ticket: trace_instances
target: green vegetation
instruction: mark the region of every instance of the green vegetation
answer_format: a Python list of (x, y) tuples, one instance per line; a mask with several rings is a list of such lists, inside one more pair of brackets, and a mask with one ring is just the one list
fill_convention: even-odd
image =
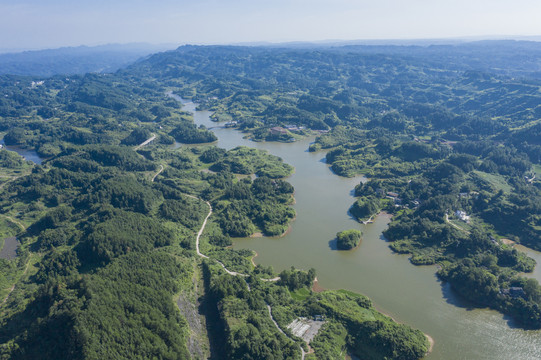
[(314, 271), (303, 272), (294, 269), (283, 271), (278, 282), (261, 281), (257, 275), (244, 279), (224, 274), (220, 266), (204, 263), (206, 281), (213, 305), (219, 313), (220, 319), (219, 325), (227, 336), (228, 341), (223, 345), (229, 358), (236, 359), (246, 356), (250, 358), (265, 359), (275, 358), (286, 359), (300, 359), (299, 345), (294, 343), (291, 335), (286, 337), (272, 325), (266, 304), (271, 306), (273, 317), (285, 333), (290, 333), (286, 326), (298, 317), (323, 317), (327, 323), (311, 344), (318, 359), (335, 358), (349, 350), (361, 358), (378, 358), (419, 359), (428, 351), (428, 341), (422, 332), (397, 323), (374, 309), (369, 299), (361, 295), (346, 291), (327, 291), (316, 294), (309, 290), (315, 275)]
[(354, 204), (350, 207), (349, 211), (357, 220), (362, 221), (366, 221), (380, 212), (382, 208), (382, 204), (385, 200), (372, 196), (362, 197), (356, 200)]
[[(320, 330), (317, 335), (309, 345), (314, 349), (314, 359), (344, 359), (344, 351), (347, 347), (347, 337), (348, 333), (346, 328), (339, 322), (335, 321), (328, 321)], [(307, 356), (305, 359), (309, 359)]]
[(534, 164), (533, 166), (533, 170), (535, 173), (536, 177), (541, 177), (541, 165), (537, 164)]
[(361, 240), (362, 232), (356, 229), (352, 229), (346, 230), (340, 232), (336, 234), (337, 244), (337, 248), (340, 250), (349, 250), (357, 246)]
[(192, 123), (188, 121), (183, 121), (170, 133), (176, 140), (180, 142), (189, 144), (206, 143), (210, 143), (216, 141), (217, 137), (210, 131), (204, 128), (198, 128)]
[(488, 173), (480, 171), (474, 171), (474, 173), (480, 177), (492, 186), (497, 191), (501, 190), (506, 193), (511, 193), (513, 189), (512, 188), (507, 182), (504, 176), (503, 175), (493, 174)]
[[(169, 358), (188, 357), (185, 344), (186, 327), (170, 299), (178, 287), (176, 280), (185, 272), (170, 255), (154, 253), (144, 255), (132, 254), (88, 277), (81, 281), (74, 278), (66, 278), (50, 281), (39, 287), (24, 311), (4, 320), (0, 335), (4, 344), (9, 339), (13, 339), (2, 350), (3, 356), (14, 358), (26, 358), (30, 357), (49, 358), (65, 357), (67, 353), (71, 358), (87, 358), (124, 359), (155, 356)], [(146, 339), (135, 343), (127, 339)]]
[(291, 297), (295, 300), (300, 301), (306, 300), (311, 294), (310, 290), (308, 288), (304, 287), (297, 289), (294, 291), (290, 292)]
[[(411, 254), (412, 264), (440, 264), (439, 276), (465, 297), (513, 316), (528, 328), (541, 328), (541, 291), (538, 283), (519, 275), (534, 269), (534, 261), (498, 240), (504, 236), (541, 250), (541, 188), (538, 175), (541, 162), (540, 84), (531, 61), (515, 62), (490, 53), (475, 64), (459, 50), (382, 47), (299, 49), (184, 46), (175, 51), (154, 55), (114, 74), (91, 74), (41, 79), (8, 75), (0, 77), (0, 128), (6, 144), (34, 150), (46, 160), (38, 167), (10, 152), (0, 149), (2, 235), (17, 233), (22, 243), (17, 259), (0, 261), (0, 283), (5, 300), (0, 318), (0, 353), (2, 358), (189, 358), (194, 323), (174, 305), (180, 293), (201, 299), (213, 349), (228, 359), (299, 359), (302, 341), (292, 336), (286, 326), (298, 317), (324, 316), (327, 322), (313, 344), (316, 358), (338, 358), (346, 349), (363, 359), (419, 359), (429, 348), (424, 335), (375, 311), (367, 297), (343, 291), (311, 292), (315, 271), (284, 270), (277, 282), (272, 269), (252, 266), (250, 251), (230, 249), (231, 237), (247, 236), (259, 231), (270, 236), (282, 235), (296, 215), (291, 206), (294, 188), (283, 179), (291, 175), (294, 168), (263, 151), (239, 147), (228, 151), (207, 145), (172, 149), (173, 141), (198, 144), (216, 141), (214, 133), (196, 126), (178, 102), (163, 95), (172, 90), (215, 112), (216, 120), (236, 120), (239, 129), (255, 140), (286, 141), (316, 133), (321, 134), (309, 150), (327, 149), (326, 162), (340, 176), (366, 175), (371, 180), (356, 187), (351, 214), (363, 222), (385, 209), (395, 215), (385, 235), (394, 251)], [(195, 237), (208, 213), (207, 200), (213, 210), (198, 244), (207, 261), (196, 255)], [(340, 235), (351, 249), (360, 234), (350, 231)], [(157, 139), (139, 150), (134, 148), (154, 134)], [(241, 276), (229, 275), (217, 261)]]
[[(527, 328), (538, 328), (541, 320), (541, 313), (538, 308), (541, 300), (541, 287), (536, 280), (519, 277), (516, 273), (498, 265), (503, 260), (493, 255), (485, 255), (464, 259), (454, 264), (441, 269), (438, 273), (440, 277), (449, 282), (458, 293), (478, 304), (488, 306), (510, 314)], [(519, 268), (533, 269), (533, 264), (528, 264), (528, 260), (522, 259)], [(514, 261), (509, 253), (508, 258)]]
[[(367, 221), (382, 210), (396, 214), (386, 234), (394, 251), (412, 254), (411, 262), (418, 265), (438, 263), (445, 267), (467, 258), (474, 260), (478, 254), (486, 252), (510, 261), (498, 260), (497, 266), (514, 278), (521, 269), (532, 269), (532, 261), (497, 242), (499, 238), (506, 237), (540, 250), (541, 192), (538, 179), (532, 177), (541, 163), (539, 85), (532, 72), (535, 65), (519, 64), (502, 55), (502, 48), (531, 48), (529, 44), (499, 43), (482, 48), (475, 45), (447, 49), (435, 47), (428, 51), (422, 48), (378, 47), (355, 47), (328, 49), (318, 51), (281, 49), (214, 47), (184, 47), (168, 56), (169, 63), (175, 63), (177, 71), (163, 72), (161, 55), (131, 69), (142, 76), (163, 78), (177, 84), (181, 92), (189, 90), (200, 106), (216, 111), (218, 117), (235, 119), (240, 129), (256, 139), (287, 141), (293, 129), (323, 132), (310, 147), (311, 151), (327, 149), (326, 160), (334, 172), (343, 176), (365, 175), (372, 180), (356, 188), (357, 199), (349, 211), (360, 221)], [(486, 56), (473, 66), (465, 55), (474, 48)], [(244, 228), (243, 235), (253, 231), (244, 217), (229, 217)], [(533, 78), (516, 78), (519, 68)], [(210, 54), (217, 55), (216, 62), (209, 62)], [(461, 224), (460, 216), (471, 223)], [(474, 233), (484, 234), (470, 240)]]
[[(98, 358), (111, 359), (146, 358), (190, 358), (188, 343), (191, 325), (178, 310), (174, 298), (181, 292), (203, 295), (193, 288), (192, 277), (201, 276), (194, 264), (195, 235), (209, 210), (201, 198), (209, 199), (216, 210), (209, 225), (215, 233), (205, 235), (207, 252), (230, 267), (252, 272), (251, 252), (227, 249), (231, 242), (227, 234), (248, 234), (260, 230), (270, 235), (282, 235), (295, 215), (291, 207), (293, 187), (281, 178), (291, 175), (293, 169), (278, 158), (260, 151), (242, 148), (227, 151), (213, 147), (172, 149), (167, 147), (169, 133), (186, 142), (208, 141), (198, 136), (215, 136), (207, 130), (196, 129), (175, 101), (164, 98), (164, 88), (145, 88), (113, 75), (86, 75), (68, 80), (52, 79), (27, 92), (30, 79), (21, 78), (16, 86), (7, 78), (2, 79), (4, 90), (18, 95), (20, 104), (9, 98), (1, 104), (18, 110), (5, 110), (0, 119), (0, 128), (6, 131), (5, 142), (35, 149), (49, 159), (40, 166), (24, 161), (14, 152), (0, 150), (0, 164), (5, 181), (1, 186), (2, 232), (5, 236), (18, 234), (22, 245), (16, 260), (2, 260), (0, 281), (6, 302), (0, 320), (1, 355), (6, 358)], [(51, 111), (26, 112), (25, 100), (41, 103)], [(156, 141), (137, 151), (133, 147), (151, 137), (152, 132), (165, 141)], [(254, 179), (237, 180), (232, 171), (260, 176)], [(232, 358), (240, 351), (231, 347)], [(271, 351), (283, 348), (272, 344)]]
[[(317, 295), (318, 303), (325, 311), (328, 316), (340, 321), (348, 333), (347, 341), (356, 356), (365, 359), (380, 359), (384, 358), (395, 359), (417, 359), (423, 357), (428, 350), (428, 341), (424, 334), (418, 330), (414, 330), (402, 324), (398, 324), (388, 317), (376, 311), (373, 307), (369, 299), (361, 295), (343, 291), (327, 291)], [(342, 329), (335, 327), (335, 332)]]
[(270, 236), (281, 235), (288, 229), (289, 223), (295, 216), (295, 212), (289, 205), (292, 201), (293, 187), (282, 180), (272, 180), (267, 177), (260, 177), (253, 180), (245, 179), (225, 185), (225, 194), (215, 200), (215, 208), (217, 215), (217, 220), (226, 235), (236, 237), (249, 236), (259, 229), (265, 234)]
[[(298, 271), (292, 267), (290, 270), (284, 270), (280, 273), (280, 277), (279, 284), (287, 287), (290, 291), (294, 291), (299, 290), (305, 287), (311, 287), (313, 281), (315, 277), (315, 269), (311, 268), (308, 272)], [(297, 291), (296, 294), (302, 294), (304, 291)]]
[(274, 179), (284, 178), (290, 176), (293, 172), (293, 166), (283, 163), (279, 157), (265, 153), (264, 151), (240, 146), (229, 151), (213, 165), (209, 169), (216, 171), (229, 171), (233, 173), (247, 175), (254, 174), (267, 177)]
[(205, 263), (205, 274), (210, 300), (219, 313), (220, 320), (219, 324), (226, 340), (224, 346), (227, 359), (251, 358), (256, 359), (300, 359), (301, 355), (298, 346), (276, 328), (269, 315), (265, 301), (265, 287), (260, 280), (254, 279), (249, 281), (250, 289), (242, 277), (233, 277), (227, 274), (220, 274), (218, 269)]

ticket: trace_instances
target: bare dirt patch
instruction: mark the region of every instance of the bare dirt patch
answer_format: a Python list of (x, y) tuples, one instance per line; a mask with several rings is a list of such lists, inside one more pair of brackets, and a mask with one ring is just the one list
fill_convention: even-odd
[(317, 321), (306, 318), (297, 318), (293, 322), (286, 327), (296, 336), (302, 338), (307, 344), (311, 342), (325, 322), (326, 321)]
[(0, 258), (9, 260), (13, 259), (17, 256), (16, 251), (20, 244), (17, 238), (15, 237), (9, 237), (4, 239), (4, 245), (0, 252)]

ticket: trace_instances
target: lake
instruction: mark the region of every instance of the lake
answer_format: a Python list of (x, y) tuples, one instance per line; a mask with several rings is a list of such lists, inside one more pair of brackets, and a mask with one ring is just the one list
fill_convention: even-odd
[[(390, 250), (382, 234), (390, 220), (388, 215), (377, 216), (373, 224), (362, 225), (353, 220), (347, 210), (354, 201), (353, 187), (365, 178), (360, 177), (348, 179), (334, 175), (325, 162), (325, 152), (311, 153), (307, 150), (313, 138), (291, 143), (255, 142), (244, 139), (242, 133), (233, 129), (215, 128), (214, 132), (218, 138), (216, 145), (228, 149), (242, 145), (267, 150), (295, 167), (295, 173), (287, 179), (296, 189), (295, 193), (297, 217), (288, 233), (280, 238), (257, 238), (235, 239), (234, 247), (238, 249), (245, 248), (255, 250), (258, 254), (255, 261), (278, 271), (294, 266), (303, 269), (315, 268), (320, 286), (330, 289), (347, 289), (369, 296), (379, 310), (430, 335), (435, 341), (434, 350), (426, 359), (466, 359), (537, 360), (541, 358), (541, 331), (526, 331), (518, 328), (507, 318), (493, 310), (476, 308), (456, 295), (447, 284), (443, 284), (436, 278), (436, 266), (413, 266), (406, 255), (397, 255)], [(332, 242), (337, 232), (353, 228), (363, 231), (363, 240), (358, 248), (348, 252), (333, 250)], [(210, 120), (211, 111), (195, 111), (195, 105), (174, 95), (169, 95), (184, 103), (184, 110), (193, 112), (195, 124), (214, 127), (218, 124)], [(541, 279), (541, 273), (537, 267), (532, 276)]]
[(5, 145), (3, 140), (4, 139), (0, 140), (0, 144), (7, 150), (16, 152), (26, 160), (33, 162), (38, 165), (42, 163), (43, 159), (38, 155), (36, 151), (32, 150), (25, 149), (18, 146), (9, 145)]

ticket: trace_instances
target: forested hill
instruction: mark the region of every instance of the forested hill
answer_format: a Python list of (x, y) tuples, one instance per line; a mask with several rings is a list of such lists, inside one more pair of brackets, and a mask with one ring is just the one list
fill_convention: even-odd
[(362, 45), (343, 46), (340, 50), (347, 52), (355, 52), (369, 54), (384, 54), (394, 56), (404, 56), (431, 63), (438, 66), (456, 70), (471, 70), (497, 74), (511, 77), (528, 78), (541, 78), (541, 43), (534, 41), (496, 40), (480, 41), (442, 45), (429, 45), (425, 46), (417, 45), (402, 46), (376, 45), (372, 46)]
[(89, 47), (85, 46), (52, 49), (0, 54), (0, 74), (41, 76), (45, 77), (62, 74), (66, 75), (81, 74), (92, 72), (113, 72), (130, 64), (140, 58), (156, 52), (166, 50), (171, 47), (164, 45), (154, 45), (142, 44), (105, 45)]
[[(183, 46), (174, 51), (157, 54), (128, 68), (123, 74), (155, 77), (163, 80), (178, 79), (196, 86), (199, 97), (215, 96), (221, 99), (236, 95), (255, 95), (270, 91), (287, 92), (297, 91), (303, 95), (322, 98), (317, 105), (315, 98), (297, 105), (298, 110), (319, 111), (326, 115), (330, 109), (339, 116), (334, 122), (346, 121), (353, 117), (366, 118), (366, 112), (400, 110), (404, 113), (446, 119), (448, 111), (462, 115), (450, 121), (434, 119), (433, 124), (418, 125), (457, 127), (473, 116), (483, 119), (489, 117), (493, 119), (488, 131), (504, 122), (513, 127), (518, 127), (538, 118), (541, 112), (539, 87), (541, 82), (532, 78), (510, 78), (495, 73), (519, 71), (529, 73), (538, 71), (538, 44), (508, 42), (464, 44), (456, 48), (448, 47), (423, 48), (419, 47), (353, 47), (306, 49), (212, 46)], [(534, 50), (533, 55), (525, 49), (531, 46)], [(502, 56), (493, 56), (497, 49)], [(309, 101), (313, 104), (310, 109), (306, 108)], [(515, 55), (502, 55), (508, 52)]]

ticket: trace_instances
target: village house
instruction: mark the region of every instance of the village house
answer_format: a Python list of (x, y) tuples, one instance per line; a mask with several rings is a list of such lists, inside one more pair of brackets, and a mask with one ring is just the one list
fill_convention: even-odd
[(394, 201), (395, 206), (399, 206), (402, 205), (402, 199), (398, 198), (398, 193), (392, 192), (387, 192), (386, 195), (387, 195), (386, 197)]
[(462, 221), (469, 223), (470, 219), (470, 216), (467, 215), (466, 212), (459, 210), (457, 210), (454, 215)]

